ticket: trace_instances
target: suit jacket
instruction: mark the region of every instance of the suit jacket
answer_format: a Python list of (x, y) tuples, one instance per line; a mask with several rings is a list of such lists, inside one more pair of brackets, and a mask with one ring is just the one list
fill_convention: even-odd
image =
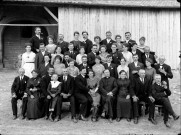
[[(88, 72), (90, 68), (91, 70), (91, 67), (87, 64), (86, 68), (85, 66), (86, 70), (86, 76), (84, 77), (88, 78)], [(79, 65), (78, 64), (79, 71), (83, 66), (84, 68), (83, 63)]]
[(144, 65), (142, 63), (138, 62), (137, 67), (135, 65), (133, 61), (132, 63), (128, 64), (129, 70), (129, 76), (131, 79), (134, 78), (138, 78), (139, 76), (137, 73), (133, 74), (132, 75), (132, 71), (136, 70), (137, 71), (141, 70), (139, 69), (144, 69)]
[(73, 59), (76, 60), (76, 57), (78, 53), (75, 51), (74, 50), (72, 54), (71, 55), (70, 51), (65, 52), (70, 55), (69, 56)]
[(85, 50), (86, 55), (87, 54), (91, 52), (92, 46), (93, 44), (91, 40), (89, 39), (88, 38), (85, 42), (83, 41), (81, 45), (82, 46), (84, 46)]
[(162, 81), (166, 81), (167, 83), (168, 89), (169, 87), (169, 82), (168, 78), (172, 79), (173, 77), (172, 70), (171, 72), (171, 67), (169, 65), (165, 64), (162, 65), (163, 69), (166, 71), (166, 75), (162, 73), (159, 71), (160, 67), (160, 64), (156, 64), (158, 65), (155, 65), (156, 73), (161, 75), (161, 79)]
[(110, 55), (112, 55), (113, 61), (112, 59), (112, 63), (116, 64), (117, 65), (121, 64), (120, 63), (120, 61), (123, 56), (123, 54), (117, 51), (114, 53), (111, 52)]
[[(142, 58), (143, 53), (138, 49), (136, 49), (136, 53), (138, 56), (138, 61), (141, 63), (143, 63)], [(131, 49), (131, 52), (133, 55), (132, 51)]]
[(61, 47), (62, 51), (62, 55), (63, 54), (69, 50), (68, 47), (69, 43), (65, 41), (61, 42), (63, 43), (58, 42), (57, 45), (57, 47)]
[(117, 69), (117, 68), (116, 64), (111, 63), (109, 67), (108, 68), (108, 64), (106, 63), (105, 63), (102, 65), (106, 68), (104, 69), (108, 69), (110, 72), (110, 76), (116, 78), (118, 78)]
[[(40, 65), (43, 63), (44, 63), (44, 57), (42, 53), (43, 52), (39, 52), (36, 54), (35, 61), (35, 69), (38, 70)], [(50, 55), (46, 50), (44, 55)]]
[(37, 53), (36, 49), (40, 49), (39, 48), (40, 43), (44, 43), (46, 46), (46, 39), (42, 36), (40, 34), (40, 39), (35, 35), (30, 39), (30, 43), (32, 43), (32, 51), (35, 53)]
[(111, 39), (109, 43), (107, 43), (107, 39), (105, 39), (101, 41), (100, 44), (102, 45), (106, 45), (107, 49), (107, 51), (109, 54), (112, 50), (111, 49), (112, 44), (116, 42), (115, 41)]
[(45, 63), (41, 63), (38, 69), (40, 76), (43, 76), (47, 74), (48, 73), (47, 70), (48, 70), (50, 66), (52, 66), (49, 62), (45, 67)]
[(152, 79), (149, 77), (145, 77), (144, 79), (144, 83), (142, 83), (139, 77), (137, 78), (133, 78), (130, 88), (130, 90), (131, 96), (132, 96), (136, 95), (139, 99), (139, 97), (143, 97), (147, 96), (146, 97), (150, 96), (152, 92), (151, 93)]
[(171, 95), (171, 91), (167, 88), (166, 90), (165, 88), (161, 86), (156, 83), (155, 82), (152, 86), (152, 90), (151, 88), (152, 92), (153, 99), (154, 98), (157, 100), (161, 99), (161, 98), (170, 96)]
[[(131, 53), (131, 48), (133, 45), (134, 43), (135, 45), (136, 41), (131, 39), (128, 41), (129, 46), (128, 48), (128, 52), (129, 50)], [(123, 41), (123, 43), (126, 43), (126, 41)]]
[(48, 90), (47, 92), (48, 86), (51, 80), (51, 76), (48, 74), (47, 74), (43, 76), (41, 80), (41, 97), (47, 97), (48, 94), (49, 96)]
[(75, 78), (75, 93), (88, 94), (89, 90), (89, 88), (87, 86), (87, 81), (85, 77), (84, 78), (81, 74), (79, 75)]
[(62, 82), (62, 86), (61, 93), (63, 93), (68, 94), (68, 93), (72, 95), (74, 91), (73, 92), (74, 88), (74, 78), (69, 75), (68, 74), (67, 79), (65, 82), (63, 79), (63, 75), (61, 75), (58, 80), (61, 82)]
[[(157, 61), (155, 59), (154, 55), (150, 53), (149, 56), (150, 60), (151, 58), (153, 62), (154, 63), (150, 66), (154, 67), (155, 63), (157, 63)], [(146, 67), (146, 57), (144, 52), (142, 55), (142, 61), (145, 67)]]
[(99, 83), (100, 83), (99, 86), (100, 94), (103, 96), (107, 96), (107, 93), (112, 92), (114, 96), (116, 93), (118, 88), (116, 79), (113, 77), (111, 77), (107, 78), (105, 77), (101, 79)]
[(17, 95), (22, 95), (22, 97), (25, 91), (26, 91), (27, 83), (29, 79), (30, 78), (24, 75), (23, 79), (20, 81), (20, 76), (18, 76), (15, 78), (11, 88), (11, 93), (15, 93)]
[(96, 55), (92, 52), (90, 52), (87, 57), (88, 59), (88, 65), (92, 68), (93, 65), (95, 65), (95, 59)]

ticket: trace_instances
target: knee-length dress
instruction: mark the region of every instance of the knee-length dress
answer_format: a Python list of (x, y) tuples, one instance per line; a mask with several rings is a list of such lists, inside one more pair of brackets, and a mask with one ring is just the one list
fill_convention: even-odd
[(29, 53), (25, 52), (24, 54), (23, 52), (22, 58), (22, 62), (21, 67), (24, 68), (25, 72), (25, 75), (29, 77), (30, 78), (32, 77), (32, 73), (31, 75), (32, 70), (36, 69), (35, 68), (35, 64), (34, 61), (35, 63), (35, 58), (36, 54), (32, 52)]
[[(99, 88), (99, 79), (95, 77), (91, 79), (89, 77), (87, 80), (87, 84), (88, 88), (94, 90), (94, 91), (97, 90), (98, 86)], [(98, 106), (100, 103), (100, 93), (99, 95), (98, 90), (95, 94), (91, 94), (91, 96), (93, 100), (93, 104), (94, 106)]]
[[(30, 79), (29, 80), (27, 86), (28, 99), (27, 108), (27, 118), (31, 119), (35, 119), (43, 117), (42, 116), (42, 112), (41, 107), (42, 109), (39, 96), (40, 92), (40, 80), (41, 82), (40, 78), (32, 78)], [(37, 91), (34, 91), (34, 92), (29, 89), (34, 89), (32, 88), (37, 88)], [(29, 97), (32, 95), (35, 97), (33, 98)]]
[(117, 103), (117, 117), (120, 118), (124, 117), (125, 118), (131, 118), (131, 113), (132, 115), (131, 108), (131, 99), (126, 99), (126, 96), (131, 94), (129, 92), (130, 80), (126, 78), (124, 79), (119, 78), (117, 81), (118, 87)]

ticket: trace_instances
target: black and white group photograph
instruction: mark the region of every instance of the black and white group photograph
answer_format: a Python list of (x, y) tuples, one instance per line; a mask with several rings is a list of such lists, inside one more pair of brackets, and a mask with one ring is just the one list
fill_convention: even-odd
[(181, 56), (180, 16), (180, 0), (0, 0), (0, 135), (118, 135), (125, 134), (134, 135), (141, 134), (152, 135), (156, 134), (163, 135), (177, 135), (181, 134)]

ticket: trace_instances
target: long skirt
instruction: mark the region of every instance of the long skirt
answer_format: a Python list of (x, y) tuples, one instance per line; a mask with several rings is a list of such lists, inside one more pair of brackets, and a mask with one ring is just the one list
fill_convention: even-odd
[(35, 96), (35, 98), (32, 98), (28, 97), (27, 110), (27, 118), (31, 119), (35, 119), (40, 118), (42, 117), (41, 104), (39, 98), (40, 97)]
[(24, 68), (25, 72), (25, 75), (29, 77), (30, 78), (32, 78), (32, 73), (31, 73), (34, 69), (35, 68), (35, 64), (33, 63), (25, 63), (22, 68)]
[(131, 109), (131, 100), (130, 99), (122, 98), (118, 97), (117, 100), (117, 117), (120, 118), (131, 118), (132, 114)]

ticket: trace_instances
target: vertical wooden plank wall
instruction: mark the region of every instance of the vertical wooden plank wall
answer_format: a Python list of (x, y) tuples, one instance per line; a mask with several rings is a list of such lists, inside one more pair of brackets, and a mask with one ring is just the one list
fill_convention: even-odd
[[(73, 38), (73, 31), (79, 31), (80, 33), (85, 30), (89, 32), (89, 38), (93, 41), (94, 36), (99, 35), (103, 40), (105, 37), (105, 32), (109, 30), (112, 32), (113, 36), (112, 38), (114, 39), (115, 35), (119, 34), (122, 36), (122, 40), (124, 40), (124, 33), (129, 30), (132, 34), (132, 39), (136, 40), (139, 44), (139, 39), (142, 35), (146, 37), (146, 45), (150, 46), (152, 50), (158, 53), (158, 55), (165, 55), (167, 60), (166, 61), (173, 69), (177, 68), (179, 64), (179, 60), (178, 55), (179, 57), (180, 43), (180, 13), (179, 9), (145, 9), (123, 8), (106, 8), (86, 7), (82, 8), (78, 7), (59, 7), (59, 33), (63, 33), (65, 37), (65, 41), (71, 41)], [(82, 36), (80, 38), (82, 41)]]

